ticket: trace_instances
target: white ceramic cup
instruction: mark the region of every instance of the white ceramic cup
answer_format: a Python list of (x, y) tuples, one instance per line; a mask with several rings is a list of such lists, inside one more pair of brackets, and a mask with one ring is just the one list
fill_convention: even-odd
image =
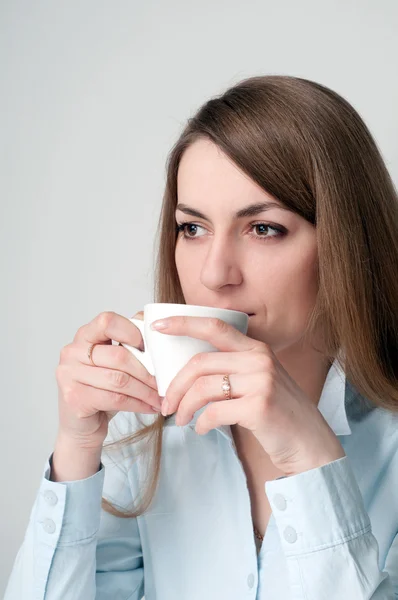
[(122, 345), (127, 349), (141, 362), (151, 375), (154, 375), (157, 383), (159, 396), (164, 397), (169, 385), (174, 378), (193, 356), (199, 353), (218, 351), (213, 345), (206, 341), (187, 336), (171, 335), (150, 329), (150, 325), (153, 321), (164, 318), (183, 315), (218, 318), (224, 321), (243, 333), (247, 333), (249, 318), (247, 314), (239, 311), (202, 306), (182, 304), (160, 303), (149, 303), (144, 306), (144, 320), (129, 318), (131, 322), (139, 328), (143, 338), (145, 350), (143, 351), (123, 343)]

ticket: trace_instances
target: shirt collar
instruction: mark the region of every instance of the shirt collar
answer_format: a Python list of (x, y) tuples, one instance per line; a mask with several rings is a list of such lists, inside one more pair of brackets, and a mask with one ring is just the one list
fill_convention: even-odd
[(351, 435), (351, 429), (348, 420), (345, 401), (347, 392), (345, 372), (341, 368), (336, 359), (331, 366), (328, 372), (325, 382), (318, 405), (318, 408), (325, 420), (336, 435)]
[[(346, 396), (347, 392), (345, 372), (341, 368), (336, 359), (331, 366), (328, 372), (318, 405), (318, 408), (327, 423), (337, 436), (342, 435), (351, 435), (351, 430), (347, 417), (346, 406)], [(230, 425), (221, 425), (221, 426), (214, 428), (233, 442), (233, 438)], [(196, 422), (200, 415), (206, 408), (206, 405), (195, 412), (193, 419), (189, 422), (188, 426), (194, 429)], [(175, 425), (175, 413), (167, 418), (165, 425)]]

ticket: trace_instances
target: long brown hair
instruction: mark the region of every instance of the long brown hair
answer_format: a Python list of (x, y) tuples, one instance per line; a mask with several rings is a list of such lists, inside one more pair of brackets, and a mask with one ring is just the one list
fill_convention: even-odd
[[(185, 303), (175, 265), (177, 184), (177, 173), (183, 152), (200, 137), (211, 140), (245, 173), (265, 191), (316, 227), (318, 248), (319, 290), (315, 307), (308, 324), (308, 337), (320, 325), (324, 333), (326, 353), (331, 358), (343, 351), (345, 376), (361, 394), (376, 405), (394, 411), (398, 411), (398, 204), (397, 193), (376, 143), (361, 117), (343, 97), (321, 84), (297, 77), (272, 75), (251, 77), (240, 82), (218, 96), (207, 101), (187, 123), (169, 155), (167, 163), (167, 177), (157, 236), (154, 302)], [(146, 427), (137, 416), (143, 427), (132, 435), (104, 446), (132, 444), (145, 439), (143, 452), (154, 449), (148, 488), (144, 491), (141, 504), (130, 512), (121, 512), (103, 497), (103, 510), (120, 517), (135, 517), (145, 513), (157, 489), (162, 449), (162, 431), (165, 418), (161, 415)]]

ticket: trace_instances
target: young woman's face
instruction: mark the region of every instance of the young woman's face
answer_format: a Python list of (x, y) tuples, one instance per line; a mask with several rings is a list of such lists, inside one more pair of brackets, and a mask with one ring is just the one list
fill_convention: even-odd
[[(206, 140), (198, 140), (185, 151), (178, 172), (178, 207), (176, 211), (176, 223), (190, 222), (178, 235), (175, 253), (176, 266), (186, 303), (234, 309), (250, 313), (248, 335), (269, 345), (275, 353), (299, 343), (316, 299), (317, 289), (317, 248), (315, 228), (300, 216), (283, 208), (281, 204), (252, 181), (214, 144)], [(275, 205), (250, 215), (236, 217), (236, 213), (250, 206), (270, 202)], [(202, 217), (187, 213), (188, 209), (200, 212)]]

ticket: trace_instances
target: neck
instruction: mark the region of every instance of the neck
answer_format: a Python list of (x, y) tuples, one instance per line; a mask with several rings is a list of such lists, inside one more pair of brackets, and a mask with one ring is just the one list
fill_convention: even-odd
[(276, 354), (277, 358), (283, 367), (314, 404), (318, 405), (328, 372), (331, 366), (332, 362), (316, 351), (312, 348), (297, 348), (291, 347)]

